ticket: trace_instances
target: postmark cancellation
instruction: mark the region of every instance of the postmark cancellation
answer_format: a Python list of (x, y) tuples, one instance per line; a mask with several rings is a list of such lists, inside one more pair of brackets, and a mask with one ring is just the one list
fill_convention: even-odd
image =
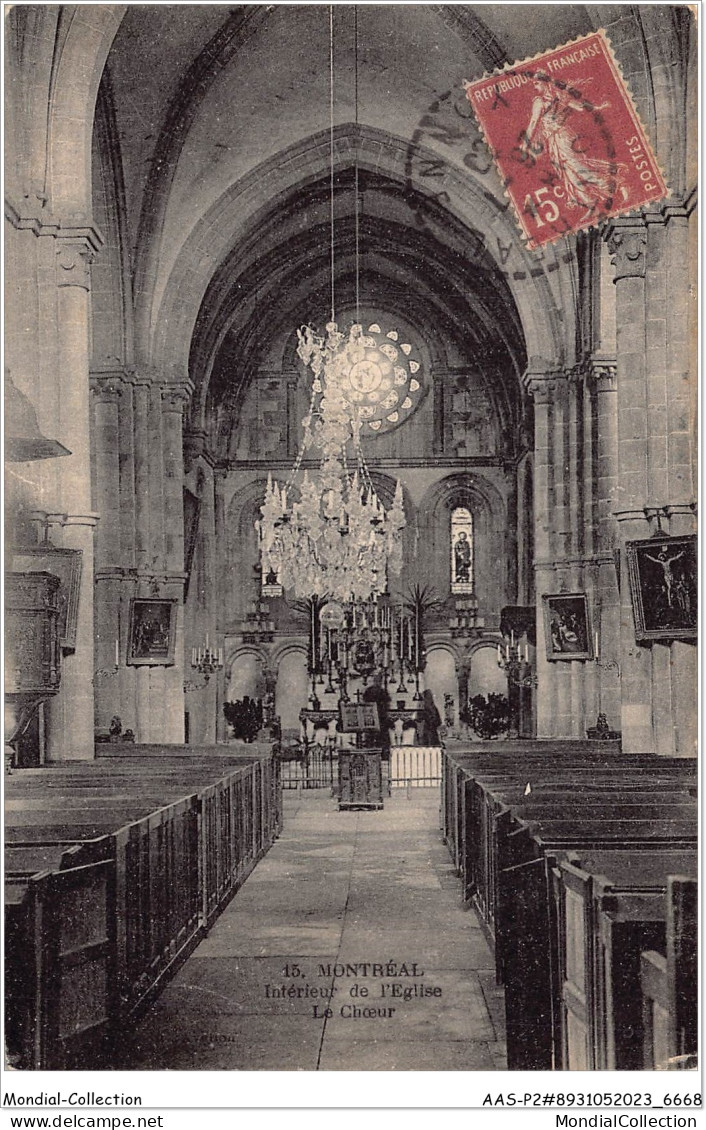
[(463, 85), (495, 162), (529, 248), (533, 249), (649, 203), (660, 201), (668, 194), (667, 186), (605, 33), (601, 30), (477, 80)]

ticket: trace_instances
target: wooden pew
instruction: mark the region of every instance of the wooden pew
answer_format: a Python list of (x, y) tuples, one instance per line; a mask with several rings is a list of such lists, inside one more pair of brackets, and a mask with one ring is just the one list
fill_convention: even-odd
[(445, 753), (442, 759), (442, 833), (457, 868), (460, 864), (463, 830), (463, 807), (461, 779), (488, 780), (491, 775), (496, 782), (524, 789), (529, 780), (533, 789), (555, 782), (570, 781), (576, 790), (622, 776), (627, 788), (633, 787), (638, 779), (641, 786), (659, 787), (663, 784), (673, 787), (696, 788), (697, 772), (693, 762), (689, 760), (640, 755), (613, 755), (605, 765), (606, 756), (591, 750), (577, 752), (569, 742), (569, 752), (537, 752), (538, 743), (526, 743), (521, 755), (498, 751), (498, 746), (493, 746), (494, 752)]
[(666, 943), (663, 951), (648, 950), (642, 953), (640, 970), (643, 1008), (643, 1066), (645, 1070), (683, 1069), (696, 1066), (698, 1031), (698, 920), (698, 895), (696, 882), (675, 868), (668, 881), (666, 916)]
[[(118, 1017), (115, 959), (115, 874), (112, 861), (106, 860), (52, 871), (42, 870), (31, 876), (6, 875), (6, 930), (5, 935), (6, 1037), (12, 1065), (28, 1069), (62, 1070), (83, 1068), (86, 1055), (96, 1067), (106, 1062)], [(58, 862), (67, 862), (65, 851)]]
[(684, 870), (695, 872), (697, 864), (696, 851), (684, 852), (654, 850), (640, 853), (610, 852), (580, 854), (580, 858), (559, 861), (550, 871), (557, 928), (557, 997), (560, 1013), (556, 1036), (555, 1065), (568, 1070), (601, 1070), (638, 1069), (643, 1066), (643, 1023), (640, 982), (640, 955), (645, 946), (664, 949), (669, 876)]
[(552, 776), (548, 783), (543, 777), (529, 796), (516, 782), (506, 786), (505, 777), (466, 776), (462, 816), (459, 821), (462, 848), (459, 852), (458, 870), (462, 877), (464, 900), (474, 899), (492, 935), (496, 897), (497, 869), (506, 865), (505, 839), (520, 817), (534, 815), (536, 819), (559, 812), (570, 818), (583, 812), (597, 814), (610, 812), (615, 818), (626, 817), (640, 805), (645, 820), (657, 815), (669, 804), (672, 815), (676, 815), (675, 805), (683, 805), (685, 815), (694, 806), (687, 787), (668, 789), (665, 783), (640, 788), (631, 783), (627, 787), (621, 775), (600, 779), (592, 778), (591, 784), (577, 791), (572, 773), (566, 778)]
[[(112, 959), (108, 1012), (112, 1026), (128, 1024), (151, 1000), (270, 845), (281, 826), (281, 790), (276, 765), (264, 757), (205, 759), (203, 765), (165, 763), (127, 778), (121, 764), (93, 776), (79, 770), (80, 788), (72, 789), (72, 773), (50, 767), (13, 777), (6, 826), (10, 872), (5, 877), (10, 890), (8, 925), (13, 976), (21, 968), (28, 969), (35, 997), (38, 965), (20, 965), (22, 952), (44, 952), (48, 943), (42, 934), (42, 923), (55, 920), (54, 911), (38, 917), (29, 913), (39, 899), (53, 899), (54, 874), (81, 871), (86, 861), (108, 864), (113, 902), (110, 911)], [(64, 1047), (52, 1011), (69, 978), (59, 960), (59, 987), (39, 997), (50, 1042), (38, 1042), (20, 1006), (13, 1011), (24, 1060), (33, 1067), (68, 1063), (74, 1053)], [(13, 999), (27, 999), (21, 984)], [(41, 791), (49, 779), (53, 789)]]
[[(545, 824), (540, 831), (521, 825), (520, 836), (526, 850), (515, 855), (515, 861), (499, 873), (496, 946), (501, 955), (500, 966), (505, 987), (508, 1030), (508, 1066), (514, 1070), (553, 1069), (555, 1058), (553, 1035), (556, 1029), (557, 975), (556, 943), (557, 929), (555, 909), (548, 890), (547, 861), (570, 852), (621, 851), (627, 849), (634, 855), (657, 850), (695, 851), (697, 839), (694, 819), (670, 824), (666, 818), (657, 823), (640, 821), (610, 821), (579, 824), (558, 821)], [(510, 833), (509, 841), (518, 833)]]
[[(553, 800), (525, 797), (522, 804), (510, 806), (496, 801), (482, 790), (476, 790), (475, 795), (467, 800), (467, 810), (472, 818), (467, 837), (462, 869), (464, 899), (475, 903), (488, 930), (495, 936), (499, 876), (504, 867), (523, 861), (514, 840), (524, 826), (527, 830), (544, 825), (548, 819), (555, 825), (555, 814), (560, 811), (563, 824), (569, 829), (577, 829), (585, 822), (619, 822), (626, 832), (634, 831), (634, 823), (658, 822), (666, 816), (671, 822), (692, 821), (694, 816), (694, 803), (682, 795), (663, 794), (659, 805), (654, 802), (654, 795), (632, 792), (625, 794), (616, 785), (611, 790), (586, 796), (577, 801), (575, 791), (557, 794)], [(495, 939), (498, 979), (502, 981), (502, 933)]]
[(551, 1068), (557, 1057), (554, 1045), (557, 1031), (556, 934), (557, 907), (548, 895), (547, 857), (579, 848), (619, 853), (625, 844), (642, 859), (648, 853), (674, 847), (692, 850), (696, 839), (696, 769), (695, 762), (564, 746), (559, 750), (538, 750), (539, 743), (502, 750), (469, 751), (467, 755), (444, 756), (442, 829), (463, 883), (464, 898), (472, 897), (495, 947), (498, 977), (506, 983), (509, 1061), (514, 1069)]

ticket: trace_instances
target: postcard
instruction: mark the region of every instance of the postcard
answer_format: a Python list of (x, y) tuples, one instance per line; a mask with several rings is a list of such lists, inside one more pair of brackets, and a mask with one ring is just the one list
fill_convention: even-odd
[(496, 1119), (520, 1111), (538, 1125), (657, 1126), (692, 1127), (699, 1105), (697, 1026), (698, 450), (697, 17), (682, 4), (87, 4), (5, 6), (6, 376), (5, 1102), (16, 1125), (164, 1127), (290, 1107), (402, 1110), (406, 1120), (431, 1107)]

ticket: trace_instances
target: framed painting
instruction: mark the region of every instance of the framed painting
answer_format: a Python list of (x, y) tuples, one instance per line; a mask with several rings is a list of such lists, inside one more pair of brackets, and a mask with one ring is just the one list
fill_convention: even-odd
[(636, 637), (637, 641), (660, 639), (684, 639), (695, 638), (697, 633), (697, 535), (686, 535), (678, 537), (658, 537), (647, 540), (626, 543), (627, 560)]
[(174, 665), (176, 622), (178, 601), (174, 599), (148, 598), (134, 598), (130, 604), (130, 609), (127, 656), (126, 661), (128, 665)]
[(547, 659), (551, 661), (562, 660), (586, 660), (594, 658), (589, 622), (587, 601), (585, 593), (560, 594), (547, 594), (542, 597), (543, 604), (546, 650)]
[(12, 554), (12, 569), (16, 572), (48, 572), (58, 577), (60, 581), (58, 594), (59, 616), (59, 634), (60, 646), (66, 650), (73, 650), (76, 645), (76, 637), (82, 564), (82, 550), (76, 549), (59, 548), (44, 545), (33, 547), (23, 547)]

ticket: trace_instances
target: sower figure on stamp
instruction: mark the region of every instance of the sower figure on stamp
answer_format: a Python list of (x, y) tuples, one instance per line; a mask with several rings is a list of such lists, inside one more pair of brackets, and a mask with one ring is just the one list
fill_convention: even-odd
[[(539, 72), (532, 83), (539, 94), (533, 100), (530, 120), (520, 142), (520, 151), (534, 157), (545, 150), (566, 193), (567, 205), (572, 208), (586, 207), (587, 211), (581, 223), (600, 207), (610, 210), (614, 206), (618, 191), (626, 201), (629, 192), (620, 182), (625, 166), (609, 160), (590, 158), (583, 152), (580, 139), (566, 123), (571, 113), (583, 113), (589, 107), (571, 96), (570, 91), (551, 83), (547, 76)], [(602, 103), (590, 109), (599, 110), (607, 108), (610, 103)]]

